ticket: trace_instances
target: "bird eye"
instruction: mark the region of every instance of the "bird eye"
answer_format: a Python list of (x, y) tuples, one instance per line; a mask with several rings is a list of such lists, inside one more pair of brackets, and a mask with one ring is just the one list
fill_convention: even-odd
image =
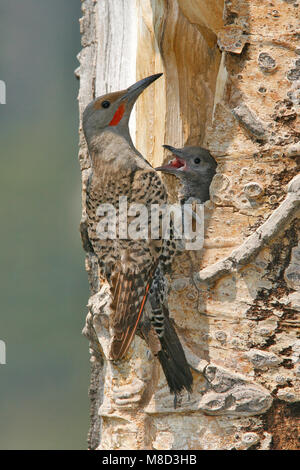
[(108, 108), (110, 106), (110, 102), (108, 101), (103, 101), (101, 105), (102, 105), (103, 108)]
[(196, 158), (195, 160), (194, 158), (194, 163), (199, 164), (201, 162), (200, 158)]

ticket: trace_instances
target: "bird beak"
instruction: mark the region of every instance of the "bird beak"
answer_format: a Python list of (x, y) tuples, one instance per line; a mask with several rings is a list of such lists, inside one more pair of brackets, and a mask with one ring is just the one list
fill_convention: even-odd
[(169, 161), (168, 164), (155, 168), (156, 171), (162, 171), (167, 173), (171, 173), (175, 172), (179, 170), (182, 171), (186, 169), (186, 164), (185, 160), (181, 158), (182, 154), (182, 153), (181, 149), (177, 149), (171, 146), (167, 145), (163, 145), (163, 147), (171, 151), (175, 156), (175, 158)]
[(123, 96), (122, 95), (121, 101), (126, 100), (127, 100), (135, 102), (139, 95), (153, 82), (163, 75), (164, 74), (160, 73), (158, 74), (152, 75), (141, 80), (137, 82), (133, 85), (129, 87)]
[(177, 149), (169, 145), (163, 145), (161, 146), (168, 150), (175, 154), (175, 155), (179, 155), (181, 153), (180, 150), (181, 149)]

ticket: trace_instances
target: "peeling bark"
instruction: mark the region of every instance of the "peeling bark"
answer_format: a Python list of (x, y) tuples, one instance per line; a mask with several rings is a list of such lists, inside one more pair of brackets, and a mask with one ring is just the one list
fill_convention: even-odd
[[(211, 201), (205, 204), (205, 243), (202, 252), (182, 252), (175, 261), (170, 281), (169, 307), (194, 375), (194, 389), (191, 396), (183, 395), (176, 411), (158, 362), (149, 353), (144, 342), (137, 336), (126, 361), (117, 366), (107, 360), (109, 343), (109, 298), (107, 286), (99, 284), (97, 262), (90, 250), (85, 228), (85, 194), (90, 162), (81, 127), (79, 158), (82, 170), (83, 206), (81, 230), (91, 291), (84, 334), (89, 338), (92, 367), (90, 394), (91, 405), (90, 449), (299, 449), (300, 357), (299, 329), (300, 293), (300, 248), (299, 239), (300, 181), (297, 175), (300, 151), (299, 99), (300, 51), (296, 2), (276, 0), (266, 3), (259, 0), (204, 1), (158, 0), (124, 0), (83, 0), (81, 26), (83, 48), (79, 55), (80, 67), (76, 73), (80, 76), (79, 113), (95, 96), (127, 87), (138, 79), (162, 71), (164, 76), (140, 97), (131, 126), (138, 150), (156, 167), (168, 158), (161, 144), (207, 146), (218, 162), (218, 172), (211, 187)], [(177, 182), (169, 176), (165, 176), (171, 201), (176, 201)]]

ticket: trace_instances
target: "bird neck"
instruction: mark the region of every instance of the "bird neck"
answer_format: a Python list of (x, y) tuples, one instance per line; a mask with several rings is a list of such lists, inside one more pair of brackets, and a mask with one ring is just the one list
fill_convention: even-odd
[(202, 203), (209, 199), (209, 187), (204, 183), (200, 180), (198, 176), (195, 177), (182, 174), (180, 179), (181, 185), (179, 192), (179, 197), (181, 202), (183, 203), (190, 198), (198, 199)]
[(123, 126), (120, 130), (118, 125), (114, 127), (107, 127), (103, 129), (99, 132), (93, 131), (85, 135), (88, 147), (90, 154), (95, 153), (93, 154), (101, 153), (107, 146), (111, 144), (111, 141), (114, 141), (116, 146), (120, 145), (121, 141), (125, 141), (130, 147), (134, 148), (131, 137), (129, 131), (128, 126)]
[(136, 161), (139, 156), (139, 152), (135, 149), (127, 127), (127, 129), (122, 128), (121, 130), (117, 127), (107, 128), (102, 131), (102, 132), (95, 134), (87, 139), (88, 147), (92, 162), (93, 169), (102, 171), (104, 167), (109, 167), (110, 172), (117, 172), (125, 168), (127, 169), (136, 167), (137, 165)]

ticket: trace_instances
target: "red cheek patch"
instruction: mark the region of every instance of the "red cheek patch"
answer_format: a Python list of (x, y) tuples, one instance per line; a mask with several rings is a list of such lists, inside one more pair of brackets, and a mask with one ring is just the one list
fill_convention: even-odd
[(125, 105), (123, 104), (121, 104), (115, 113), (113, 117), (113, 118), (109, 124), (109, 126), (116, 126), (121, 120), (124, 114), (125, 110)]

